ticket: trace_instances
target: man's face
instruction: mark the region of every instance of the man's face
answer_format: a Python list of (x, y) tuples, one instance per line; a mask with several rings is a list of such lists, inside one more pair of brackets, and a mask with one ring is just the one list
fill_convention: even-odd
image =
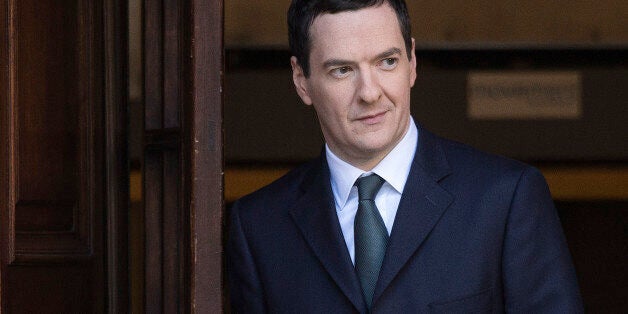
[(323, 14), (315, 18), (310, 30), (311, 45), (310, 56), (310, 76), (306, 79), (295, 57), (291, 59), (293, 71), (293, 79), (298, 93), (305, 104), (314, 106), (326, 141), (332, 151), (343, 160), (363, 170), (370, 170), (385, 157), (404, 136), (408, 126), (410, 114), (410, 90), (416, 78), (416, 62), (413, 43), (411, 61), (408, 58), (396, 14), (387, 3), (380, 6), (331, 14)]

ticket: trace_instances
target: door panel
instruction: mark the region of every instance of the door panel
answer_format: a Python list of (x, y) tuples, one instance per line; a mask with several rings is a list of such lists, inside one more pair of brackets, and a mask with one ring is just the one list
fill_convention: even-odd
[[(126, 212), (125, 145), (124, 112), (126, 95), (124, 57), (123, 37), (105, 43), (106, 35), (123, 34), (118, 22), (125, 18), (124, 11), (116, 11), (106, 6), (116, 1), (0, 0), (0, 148), (0, 279), (0, 313), (101, 313), (120, 304), (117, 294), (108, 294), (106, 281), (124, 277), (125, 262), (123, 250), (126, 240), (118, 241), (125, 226), (119, 214)], [(107, 243), (117, 245), (106, 251)], [(126, 284), (121, 278), (123, 291)]]
[(2, 231), (7, 240), (2, 242), (2, 308), (8, 313), (37, 312), (102, 312), (105, 295), (94, 291), (104, 291), (103, 226), (103, 145), (102, 102), (100, 98), (102, 72), (93, 72), (102, 66), (99, 45), (94, 35), (99, 30), (93, 22), (99, 15), (98, 11), (78, 2), (29, 0), (25, 1), (2, 1), (4, 27), (9, 35), (8, 46), (1, 47), (7, 52), (5, 78), (2, 87), (4, 95), (9, 95), (3, 108), (2, 146), (6, 149), (2, 154), (3, 176), (3, 186), (10, 187), (2, 200)]
[[(88, 225), (95, 209), (89, 201), (96, 198), (91, 179), (94, 175), (96, 163), (93, 144), (94, 139), (89, 136), (98, 125), (82, 124), (78, 121), (91, 121), (90, 114), (97, 104), (87, 103), (81, 106), (81, 94), (90, 88), (76, 79), (67, 79), (80, 76), (80, 61), (78, 57), (81, 46), (77, 34), (79, 19), (77, 15), (78, 5), (70, 3), (60, 7), (53, 1), (33, 1), (15, 1), (14, 11), (15, 41), (16, 46), (14, 66), (16, 92), (13, 101), (13, 134), (14, 150), (11, 165), (14, 174), (15, 194), (14, 214), (15, 218), (15, 254), (12, 258), (27, 263), (37, 259), (72, 259), (71, 257), (89, 257), (94, 249), (88, 231)], [(50, 13), (42, 15), (40, 10)]]

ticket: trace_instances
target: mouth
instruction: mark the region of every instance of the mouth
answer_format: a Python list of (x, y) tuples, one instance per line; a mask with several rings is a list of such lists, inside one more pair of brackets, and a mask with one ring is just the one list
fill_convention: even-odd
[(384, 117), (387, 112), (388, 111), (384, 111), (378, 113), (367, 115), (362, 116), (356, 119), (358, 121), (365, 124), (369, 125), (373, 125), (379, 123), (383, 121), (385, 117)]

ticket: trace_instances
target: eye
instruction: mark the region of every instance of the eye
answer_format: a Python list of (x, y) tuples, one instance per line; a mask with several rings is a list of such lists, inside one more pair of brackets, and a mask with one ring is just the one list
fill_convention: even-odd
[(381, 59), (380, 66), (385, 70), (390, 70), (395, 69), (398, 63), (398, 59), (396, 58), (392, 58), (386, 58), (382, 60)]
[(343, 78), (348, 76), (352, 70), (351, 67), (347, 66), (343, 66), (341, 67), (335, 68), (330, 71), (330, 73), (333, 77), (338, 78)]

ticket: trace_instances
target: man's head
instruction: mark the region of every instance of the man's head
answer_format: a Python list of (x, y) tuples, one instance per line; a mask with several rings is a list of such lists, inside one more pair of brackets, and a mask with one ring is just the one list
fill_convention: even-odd
[[(409, 48), (404, 34), (399, 26), (396, 10), (386, 1), (379, 1), (379, 5), (366, 6), (356, 9), (320, 13), (307, 23), (308, 52), (308, 74), (297, 56), (292, 57), (293, 80), (298, 94), (306, 105), (314, 105), (326, 143), (333, 153), (345, 161), (363, 170), (370, 170), (390, 152), (403, 137), (408, 128), (410, 117), (410, 90), (416, 78), (416, 62), (414, 54), (414, 40), (410, 38)], [(336, 0), (322, 3), (341, 2)]]
[(412, 49), (411, 30), (410, 20), (407, 9), (406, 4), (404, 0), (293, 0), (288, 11), (289, 45), (293, 56), (295, 56), (303, 70), (306, 77), (309, 77), (309, 58), (311, 46), (310, 28), (315, 18), (324, 13), (337, 13), (347, 11), (353, 11), (369, 7), (379, 6), (386, 3), (395, 11), (403, 39), (405, 44), (406, 54), (410, 56), (410, 49)]

